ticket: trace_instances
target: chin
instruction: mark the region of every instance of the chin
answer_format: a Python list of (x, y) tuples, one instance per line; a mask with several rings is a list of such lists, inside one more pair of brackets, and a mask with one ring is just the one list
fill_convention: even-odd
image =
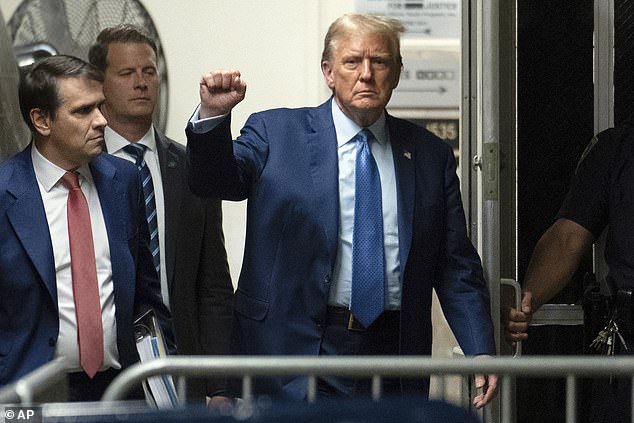
[(381, 104), (383, 103), (376, 102), (376, 103), (367, 104), (367, 103), (364, 104), (354, 105), (354, 109), (358, 111), (359, 112), (378, 112), (382, 111), (385, 107)]
[(105, 142), (102, 138), (100, 141), (94, 141), (93, 145), (91, 146), (89, 154), (94, 157), (105, 151)]
[(352, 106), (359, 109), (375, 109), (384, 108), (384, 103), (380, 99), (374, 98), (365, 98), (352, 102)]

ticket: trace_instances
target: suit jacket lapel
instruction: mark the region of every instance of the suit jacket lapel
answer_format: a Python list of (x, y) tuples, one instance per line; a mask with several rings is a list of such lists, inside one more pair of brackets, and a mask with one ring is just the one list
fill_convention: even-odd
[(175, 261), (175, 249), (176, 241), (175, 237), (179, 230), (178, 225), (180, 220), (179, 215), (180, 211), (178, 207), (181, 203), (183, 195), (183, 189), (180, 185), (180, 181), (186, 180), (186, 170), (185, 165), (173, 149), (172, 144), (161, 134), (155, 130), (155, 137), (157, 149), (159, 157), (159, 164), (161, 175), (164, 200), (165, 228), (164, 234), (165, 238), (165, 255), (168, 285), (172, 286), (173, 280), (173, 272)]
[(337, 140), (331, 112), (331, 101), (329, 100), (317, 108), (312, 110), (308, 118), (309, 126), (306, 138), (310, 154), (310, 168), (316, 193), (316, 202), (317, 212), (321, 219), (325, 230), (327, 242), (327, 248), (333, 263), (336, 255), (337, 245), (339, 209)]
[(50, 294), (56, 305), (57, 292), (53, 251), (46, 215), (31, 159), (31, 144), (16, 156), (16, 170), (13, 176), (13, 183), (8, 189), (9, 193), (15, 198), (15, 202), (7, 208), (7, 216), (19, 239)]
[(387, 115), (387, 122), (394, 161), (397, 189), (398, 213), (399, 247), (399, 256), (401, 269), (401, 279), (403, 276), (408, 257), (412, 239), (413, 221), (415, 198), (415, 153), (416, 155), (415, 143), (408, 132), (401, 129), (397, 121), (389, 115)]

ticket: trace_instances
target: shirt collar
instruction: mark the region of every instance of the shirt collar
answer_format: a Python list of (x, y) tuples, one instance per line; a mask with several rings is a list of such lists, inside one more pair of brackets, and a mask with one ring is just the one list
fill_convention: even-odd
[[(109, 154), (114, 154), (118, 152), (130, 143), (128, 140), (113, 130), (108, 126), (105, 127), (105, 136), (106, 146)], [(152, 123), (149, 129), (141, 139), (136, 143), (144, 145), (152, 152), (156, 151), (156, 143), (154, 135), (154, 128)]]
[[(41, 154), (34, 143), (32, 143), (31, 156), (35, 173), (37, 179), (47, 193), (59, 182), (61, 178), (66, 172), (65, 170), (50, 161)], [(84, 178), (80, 178), (80, 184), (83, 179), (92, 180), (92, 176), (89, 169), (88, 165), (84, 165), (75, 170)]]
[[(363, 129), (348, 117), (339, 107), (333, 96), (331, 102), (332, 116), (337, 136), (338, 148), (349, 142), (357, 133)], [(372, 133), (377, 141), (381, 144), (385, 144), (388, 139), (388, 135), (386, 122), (385, 111), (383, 111), (377, 121), (368, 128)]]

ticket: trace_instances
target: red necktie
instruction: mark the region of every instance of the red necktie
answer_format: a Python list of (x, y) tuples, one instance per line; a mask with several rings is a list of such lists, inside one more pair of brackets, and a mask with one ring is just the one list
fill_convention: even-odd
[(75, 305), (81, 366), (91, 379), (103, 365), (103, 335), (102, 320), (92, 232), (88, 205), (85, 197), (79, 186), (78, 174), (74, 172), (66, 172), (61, 179), (69, 190), (67, 205), (67, 214), (70, 248), (72, 280)]

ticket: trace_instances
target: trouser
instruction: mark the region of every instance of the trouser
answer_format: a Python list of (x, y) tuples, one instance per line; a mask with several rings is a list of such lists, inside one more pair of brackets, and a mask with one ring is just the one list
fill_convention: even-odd
[[(365, 355), (399, 355), (400, 317), (400, 311), (385, 311), (371, 326), (366, 329), (352, 317), (349, 310), (337, 307), (329, 307), (320, 350), (320, 356)], [(326, 376), (318, 379), (317, 387), (320, 398), (362, 397), (369, 398), (371, 390), (371, 377), (348, 377)], [(428, 391), (428, 378), (420, 378), (418, 383), (403, 384), (401, 378), (387, 377), (382, 379), (382, 394), (387, 397), (414, 393), (426, 395)], [(418, 389), (409, 389), (413, 384)]]
[[(68, 373), (68, 385), (69, 393), (68, 400), (72, 402), (99, 401), (109, 385), (121, 371), (111, 368), (104, 371), (97, 372), (95, 376), (91, 380), (84, 372)], [(141, 400), (144, 399), (144, 394), (140, 384), (128, 394), (127, 399)]]

